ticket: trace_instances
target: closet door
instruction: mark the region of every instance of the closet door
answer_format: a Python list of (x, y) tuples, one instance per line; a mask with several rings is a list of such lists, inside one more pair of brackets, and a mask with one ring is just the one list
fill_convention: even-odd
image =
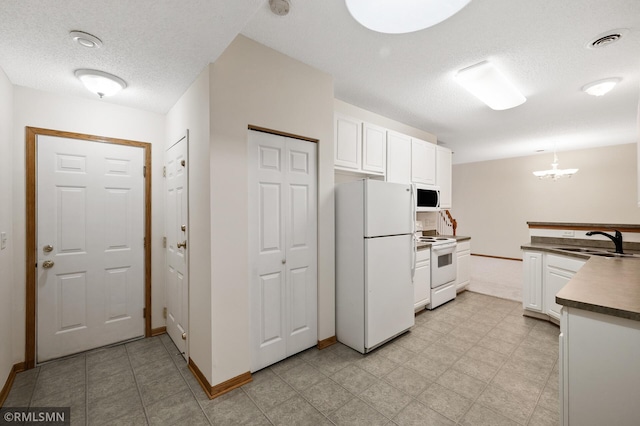
[(249, 133), (249, 244), (252, 365), (251, 371), (256, 371), (312, 346), (317, 343), (317, 211), (316, 144), (291, 138), (253, 131)]

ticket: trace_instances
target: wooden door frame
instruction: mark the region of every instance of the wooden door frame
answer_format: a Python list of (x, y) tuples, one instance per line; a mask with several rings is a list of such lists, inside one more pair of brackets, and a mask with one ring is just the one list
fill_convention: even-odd
[(36, 297), (37, 279), (36, 275), (37, 257), (37, 143), (37, 136), (50, 136), (94, 142), (107, 143), (142, 148), (144, 152), (145, 180), (144, 186), (145, 190), (145, 228), (144, 233), (145, 239), (144, 268), (145, 274), (144, 287), (145, 295), (144, 299), (145, 315), (145, 337), (151, 337), (151, 193), (151, 151), (152, 147), (150, 143), (55, 130), (32, 127), (26, 127), (26, 272), (26, 316), (25, 369), (35, 368), (36, 350)]

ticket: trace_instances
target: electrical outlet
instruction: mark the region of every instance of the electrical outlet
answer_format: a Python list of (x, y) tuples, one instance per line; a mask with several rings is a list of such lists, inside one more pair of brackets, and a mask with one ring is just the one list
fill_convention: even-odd
[(566, 230), (562, 232), (562, 237), (571, 237), (571, 238), (575, 237), (575, 231), (571, 230)]
[(1, 232), (0, 235), (0, 249), (4, 250), (6, 248), (7, 240), (7, 236), (6, 232)]

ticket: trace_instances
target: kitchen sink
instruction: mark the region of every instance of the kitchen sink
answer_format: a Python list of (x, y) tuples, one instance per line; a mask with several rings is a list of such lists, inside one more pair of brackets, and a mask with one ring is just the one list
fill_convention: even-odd
[(630, 253), (626, 253), (622, 254), (609, 251), (605, 251), (592, 248), (576, 247), (556, 247), (555, 249), (557, 250), (576, 253), (579, 253), (591, 256), (595, 256), (611, 258), (618, 257), (640, 257), (640, 254)]
[(563, 247), (559, 247), (555, 249), (559, 250), (572, 252), (591, 253), (595, 251), (592, 249), (585, 248), (579, 247), (568, 247), (570, 248)]

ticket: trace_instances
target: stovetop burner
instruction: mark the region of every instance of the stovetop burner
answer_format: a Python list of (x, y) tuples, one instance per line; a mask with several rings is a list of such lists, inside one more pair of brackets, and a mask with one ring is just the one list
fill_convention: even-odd
[(424, 237), (419, 237), (417, 241), (422, 242), (430, 243), (433, 245), (444, 244), (453, 242), (457, 242), (455, 238), (440, 237), (432, 236), (422, 236)]

